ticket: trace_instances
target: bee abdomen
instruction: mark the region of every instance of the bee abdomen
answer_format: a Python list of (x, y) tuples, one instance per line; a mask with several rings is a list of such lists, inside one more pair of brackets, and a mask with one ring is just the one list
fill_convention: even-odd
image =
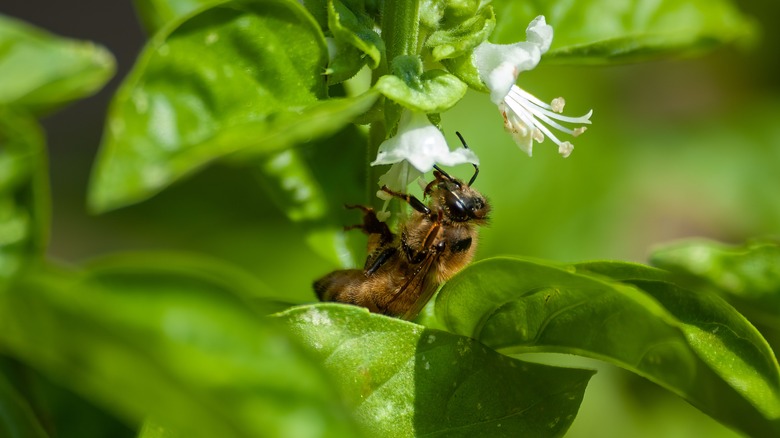
[(342, 270), (334, 271), (314, 282), (313, 286), (316, 294), (321, 301), (333, 301), (350, 302), (345, 300), (346, 296), (345, 293), (351, 288), (362, 281), (365, 277), (362, 270), (354, 269)]

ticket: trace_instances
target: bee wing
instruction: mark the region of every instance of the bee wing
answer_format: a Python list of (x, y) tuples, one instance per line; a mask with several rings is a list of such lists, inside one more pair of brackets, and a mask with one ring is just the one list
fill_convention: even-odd
[(400, 288), (388, 302), (386, 306), (390, 305), (398, 298), (402, 296), (409, 291), (420, 290), (419, 296), (413, 304), (401, 317), (406, 320), (413, 320), (429, 300), (438, 287), (438, 284), (432, 276), (436, 273), (431, 270), (435, 265), (441, 253), (437, 251), (431, 251), (418, 266), (416, 270), (403, 286)]

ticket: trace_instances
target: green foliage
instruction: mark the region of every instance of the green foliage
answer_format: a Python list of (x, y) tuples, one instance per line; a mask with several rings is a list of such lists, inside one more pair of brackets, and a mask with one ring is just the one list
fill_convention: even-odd
[[(194, 16), (184, 24), (167, 34), (159, 34), (152, 40), (112, 104), (106, 136), (90, 196), (93, 208), (103, 210), (143, 199), (208, 162), (253, 145), (273, 150), (287, 144), (297, 136), (290, 129), (293, 117), (308, 116), (307, 108), (326, 96), (325, 82), (322, 76), (327, 60), (324, 41), (315, 24), (303, 9), (285, 1), (258, 5), (238, 2), (222, 4)], [(321, 117), (321, 104), (312, 109), (314, 118)]]
[(137, 438), (179, 438), (180, 434), (175, 431), (171, 429), (156, 423), (150, 420), (146, 420), (140, 430)]
[(575, 416), (592, 371), (558, 368), (519, 361), (497, 354), (474, 340), (383, 316), (369, 314), (366, 309), (334, 304), (322, 304), (291, 309), (279, 316), (325, 365), (335, 378), (348, 405), (352, 407), (357, 419), (371, 435), (389, 437), (428, 436), (468, 436), (539, 435), (554, 436), (564, 433)]
[(295, 431), (297, 436), (354, 436), (355, 431), (321, 368), (282, 330), (249, 307), (241, 297), (241, 278), (209, 272), (151, 267), (145, 264), (111, 264), (107, 268), (96, 265), (86, 274), (38, 270), (20, 278), (0, 298), (0, 341), (7, 351), (29, 363), (72, 390), (100, 403), (122, 418), (134, 423), (148, 415), (192, 437), (280, 435)]
[(384, 54), (384, 44), (381, 38), (373, 29), (373, 20), (362, 10), (352, 11), (345, 4), (338, 0), (328, 0), (328, 26), (335, 40), (339, 43), (353, 47), (363, 54), (359, 57), (367, 57), (370, 68), (375, 69), (379, 66)]
[(56, 37), (42, 30), (13, 19), (0, 15), (0, 106), (10, 106), (39, 114), (49, 112), (71, 101), (88, 96), (99, 90), (113, 74), (115, 68), (113, 56), (104, 48), (91, 42), (74, 41)]
[(755, 35), (755, 27), (752, 21), (741, 15), (729, 0), (665, 0), (649, 3), (636, 0), (594, 0), (585, 2), (557, 1), (524, 1), (500, 0), (492, 2), (498, 17), (494, 38), (496, 42), (505, 43), (515, 41), (519, 30), (524, 29), (528, 22), (538, 15), (544, 15), (555, 28), (555, 39), (547, 56), (560, 62), (605, 63), (646, 60), (663, 56), (693, 53), (712, 48), (724, 43), (749, 40)]
[(223, 2), (227, 0), (134, 0), (135, 7), (141, 21), (149, 34), (154, 34), (167, 24), (176, 20), (206, 6)]
[[(443, 286), (432, 309), (415, 324), (369, 313), (364, 309), (332, 303), (290, 307), (313, 295), (288, 285), (311, 283), (309, 261), (326, 259), (332, 266), (360, 266), (365, 240), (343, 234), (343, 226), (358, 222), (341, 204), (375, 201), (376, 175), (367, 167), (381, 142), (395, 133), (401, 109), (427, 113), (437, 122), (472, 89), (487, 92), (471, 56), (487, 38), (506, 44), (524, 39), (523, 30), (536, 15), (545, 14), (557, 33), (548, 57), (558, 61), (609, 63), (691, 53), (749, 37), (753, 25), (726, 0), (642, 3), (625, 1), (531, 2), (329, 0), (135, 0), (136, 8), (151, 38), (113, 100), (89, 192), (90, 207), (99, 213), (141, 202), (216, 162), (248, 169), (287, 224), (282, 232), (263, 221), (265, 235), (255, 241), (220, 221), (213, 234), (234, 232), (220, 253), (208, 258), (163, 251), (115, 255), (65, 270), (45, 261), (49, 229), (48, 171), (43, 136), (34, 118), (98, 90), (114, 72), (113, 57), (100, 46), (60, 38), (0, 16), (0, 352), (29, 373), (31, 386), (51, 378), (58, 390), (30, 391), (8, 382), (10, 373), (0, 366), (0, 435), (45, 438), (47, 412), (35, 400), (64, 394), (53, 409), (97, 410), (80, 417), (107, 424), (122, 421), (142, 438), (293, 436), (561, 436), (572, 426), (594, 371), (537, 364), (512, 357), (524, 353), (563, 353), (602, 360), (654, 382), (723, 424), (754, 437), (780, 434), (780, 374), (774, 351), (748, 320), (710, 290), (715, 290), (746, 312), (777, 323), (780, 255), (776, 243), (757, 242), (738, 249), (704, 242), (658, 250), (652, 262), (678, 274), (618, 261), (561, 265), (524, 259), (494, 258), (471, 265)], [(251, 273), (221, 260), (225, 251), (237, 254), (260, 241)], [(312, 254), (295, 254), (291, 234), (308, 243)], [(200, 244), (212, 236), (187, 236)], [(493, 179), (506, 186), (509, 175)]]
[[(648, 378), (681, 396), (710, 415), (755, 436), (776, 434), (780, 415), (780, 373), (773, 353), (759, 333), (735, 309), (713, 296), (683, 289), (668, 281), (666, 273), (637, 265), (614, 263), (586, 263), (566, 268), (518, 259), (489, 259), (468, 267), (443, 287), (436, 301), (435, 316), (449, 331), (478, 339), (492, 347), (516, 352), (537, 351), (577, 354), (608, 361)], [(605, 281), (597, 276), (603, 276), (617, 281)]]
[(48, 435), (43, 428), (25, 399), (15, 390), (2, 374), (0, 374), (0, 433), (3, 437), (12, 438), (46, 438)]
[(380, 78), (375, 85), (376, 89), (384, 95), (410, 110), (429, 113), (435, 113), (448, 109), (463, 97), (468, 87), (455, 76), (442, 70), (431, 70), (421, 73), (416, 67), (421, 67), (418, 59), (407, 63), (400, 63), (398, 70), (404, 71), (391, 75), (387, 75)]
[(774, 240), (757, 240), (741, 246), (732, 246), (710, 241), (698, 240), (676, 243), (657, 249), (650, 258), (653, 264), (681, 275), (684, 280), (695, 282), (698, 286), (707, 285), (716, 289), (739, 308), (760, 320), (780, 327), (780, 245)]
[(479, 13), (463, 21), (449, 27), (445, 27), (432, 33), (430, 37), (426, 40), (426, 46), (432, 49), (433, 60), (440, 61), (444, 59), (454, 58), (465, 55), (470, 52), (478, 45), (487, 39), (488, 36), (493, 32), (495, 25), (495, 18), (492, 6), (488, 6), (479, 10)]
[(18, 114), (11, 110), (0, 107), (0, 284), (19, 270), (29, 258), (40, 256), (46, 248), (49, 224), (48, 186), (47, 163), (43, 137), (39, 126), (32, 118)]

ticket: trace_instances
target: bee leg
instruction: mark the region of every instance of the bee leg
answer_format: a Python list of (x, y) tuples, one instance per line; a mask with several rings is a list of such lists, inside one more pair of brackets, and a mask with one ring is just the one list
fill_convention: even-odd
[(386, 193), (398, 198), (402, 199), (408, 203), (412, 208), (419, 212), (427, 215), (431, 215), (431, 211), (425, 204), (415, 197), (411, 195), (390, 190), (387, 186), (382, 186), (381, 190)]
[(346, 230), (353, 229), (360, 229), (368, 235), (367, 250), (368, 256), (364, 265), (364, 274), (366, 277), (371, 275), (393, 256), (397, 250), (389, 245), (394, 241), (395, 237), (388, 227), (386, 223), (379, 221), (373, 209), (370, 207), (359, 205), (344, 205), (349, 209), (359, 209), (363, 211), (363, 223), (345, 227)]
[(364, 275), (367, 277), (371, 275), (375, 272), (391, 258), (396, 254), (398, 248), (392, 247), (387, 247), (374, 258), (373, 259), (369, 258), (367, 261), (364, 272)]
[(379, 241), (374, 245), (379, 246), (387, 244), (393, 241), (393, 235), (386, 223), (379, 221), (374, 210), (370, 207), (359, 205), (345, 205), (346, 208), (351, 209), (359, 209), (363, 211), (363, 220), (362, 224), (358, 224), (345, 227), (345, 230), (356, 229), (360, 229), (368, 235), (379, 235)]
[(405, 236), (402, 236), (401, 244), (408, 261), (412, 264), (418, 264), (422, 262), (427, 254), (427, 249), (417, 250), (408, 245), (406, 241)]

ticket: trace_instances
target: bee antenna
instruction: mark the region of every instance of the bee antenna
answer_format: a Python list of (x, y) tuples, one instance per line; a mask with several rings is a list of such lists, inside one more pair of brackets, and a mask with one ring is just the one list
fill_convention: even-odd
[(453, 178), (446, 172), (437, 165), (435, 163), (432, 167), (440, 173), (446, 178), (452, 180)]
[[(473, 167), (474, 167), (475, 171), (473, 175), (469, 181), (468, 186), (472, 185), (476, 179), (479, 173), (479, 168), (477, 164), (472, 163)], [(461, 136), (460, 132), (456, 131), (456, 134), (461, 141), (465, 149), (470, 149), (462, 135)]]

